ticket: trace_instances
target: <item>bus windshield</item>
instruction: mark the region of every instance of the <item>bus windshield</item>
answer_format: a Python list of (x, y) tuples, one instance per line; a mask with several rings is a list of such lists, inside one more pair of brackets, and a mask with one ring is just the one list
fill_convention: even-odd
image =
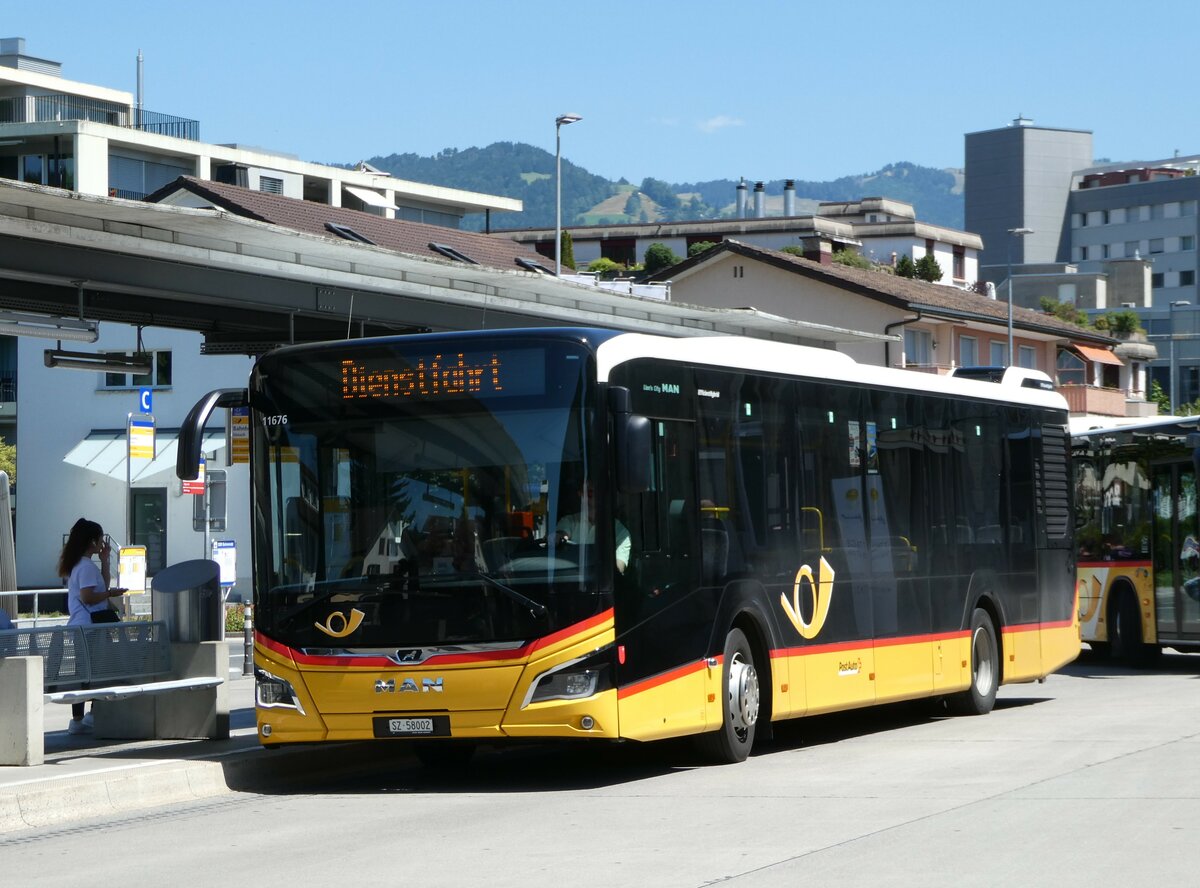
[(597, 561), (593, 545), (579, 544), (553, 532), (561, 519), (580, 510), (579, 495), (593, 475), (592, 359), (584, 347), (564, 342), (530, 345), (528, 338), (518, 347), (475, 345), (469, 354), (392, 340), (288, 352), (263, 358), (251, 381), (251, 402), (260, 420), (256, 425), (256, 626), (267, 635), (297, 649), (389, 649), (519, 644), (590, 616), (608, 604), (597, 588)]

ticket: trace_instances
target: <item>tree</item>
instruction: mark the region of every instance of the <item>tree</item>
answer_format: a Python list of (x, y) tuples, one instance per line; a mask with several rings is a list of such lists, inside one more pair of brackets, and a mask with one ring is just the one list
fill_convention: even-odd
[(688, 247), (687, 253), (689, 259), (718, 245), (715, 242), (703, 241), (694, 243)]
[(636, 217), (642, 212), (642, 202), (640, 194), (636, 191), (630, 193), (624, 207), (624, 212), (627, 216)]
[(916, 278), (917, 274), (915, 265), (909, 256), (903, 254), (898, 261), (896, 267), (896, 274), (901, 277), (908, 278)]
[(16, 478), (16, 448), (14, 444), (10, 444), (0, 437), (0, 470), (7, 473), (10, 485), (15, 484)]
[(1137, 313), (1131, 310), (1125, 310), (1118, 312), (1112, 312), (1106, 315), (1108, 329), (1115, 334), (1133, 334), (1143, 329)]
[(849, 267), (870, 270), (873, 266), (870, 260), (854, 250), (843, 249), (832, 252), (832, 262)]
[(939, 264), (931, 253), (928, 253), (916, 262), (914, 266), (917, 278), (930, 282), (937, 282), (941, 280), (943, 276), (942, 270)]
[(1149, 397), (1150, 401), (1156, 404), (1160, 415), (1170, 415), (1170, 399), (1162, 388), (1157, 380), (1151, 382), (1151, 389)]
[(561, 264), (565, 267), (575, 271), (576, 268), (575, 261), (573, 255), (573, 242), (569, 231), (563, 230), (561, 244)]
[(1081, 326), (1088, 327), (1088, 319), (1086, 313), (1078, 309), (1070, 302), (1064, 302), (1043, 296), (1040, 300), (1040, 306), (1043, 312), (1050, 314), (1063, 321)]
[(607, 257), (602, 257), (590, 262), (587, 266), (587, 271), (598, 274), (602, 278), (612, 276), (622, 270), (622, 266)]
[(671, 249), (664, 244), (655, 242), (648, 246), (644, 259), (644, 271), (648, 276), (680, 262), (681, 258), (675, 254)]

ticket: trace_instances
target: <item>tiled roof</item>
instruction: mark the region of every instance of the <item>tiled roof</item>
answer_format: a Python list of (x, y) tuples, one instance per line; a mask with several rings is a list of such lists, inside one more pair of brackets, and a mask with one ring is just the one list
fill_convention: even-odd
[[(782, 269), (912, 311), (927, 308), (1007, 324), (1008, 304), (1004, 298), (995, 299), (951, 286), (902, 277), (878, 271), (854, 268), (837, 264), (824, 264), (788, 253), (747, 244), (734, 240), (725, 240), (718, 246), (652, 276), (650, 280), (678, 280), (688, 271), (727, 252), (762, 261)], [(1095, 330), (1076, 325), (1040, 311), (1013, 306), (1013, 325), (1022, 329), (1053, 333), (1075, 340), (1111, 345), (1117, 341)]]
[(447, 260), (448, 256), (430, 247), (434, 243), (448, 246), (482, 266), (505, 270), (532, 270), (518, 263), (519, 258), (552, 270), (544, 257), (507, 236), (486, 234), (409, 221), (387, 219), (371, 213), (247, 189), (242, 187), (184, 176), (146, 197), (147, 202), (158, 203), (183, 189), (234, 215), (340, 241), (346, 239), (328, 229), (327, 223), (344, 226), (379, 247), (421, 257)]

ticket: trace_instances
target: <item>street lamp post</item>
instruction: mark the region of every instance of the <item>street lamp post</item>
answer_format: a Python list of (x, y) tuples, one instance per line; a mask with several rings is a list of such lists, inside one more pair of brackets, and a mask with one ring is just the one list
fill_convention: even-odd
[(1168, 324), (1170, 340), (1169, 363), (1169, 394), (1170, 414), (1175, 416), (1177, 405), (1177, 390), (1178, 386), (1177, 373), (1176, 347), (1175, 345), (1176, 335), (1174, 317), (1174, 312), (1177, 307), (1191, 306), (1189, 301), (1181, 300), (1171, 302), (1168, 307)]
[(561, 276), (561, 241), (562, 237), (561, 226), (561, 127), (578, 121), (582, 119), (581, 115), (568, 113), (559, 115), (556, 119), (556, 213), (555, 240), (555, 276)]
[(1008, 292), (1007, 321), (1007, 366), (1014, 366), (1013, 307), (1013, 289), (1011, 249), (1013, 237), (1021, 237), (1033, 233), (1032, 229), (1021, 227), (1006, 230), (1010, 236), (1007, 242), (1007, 288)]

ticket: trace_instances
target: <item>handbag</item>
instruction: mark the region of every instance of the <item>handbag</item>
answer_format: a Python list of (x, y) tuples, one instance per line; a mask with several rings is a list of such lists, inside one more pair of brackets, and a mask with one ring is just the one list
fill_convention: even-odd
[(90, 611), (91, 621), (94, 624), (119, 623), (120, 619), (116, 611), (106, 607), (102, 611)]

